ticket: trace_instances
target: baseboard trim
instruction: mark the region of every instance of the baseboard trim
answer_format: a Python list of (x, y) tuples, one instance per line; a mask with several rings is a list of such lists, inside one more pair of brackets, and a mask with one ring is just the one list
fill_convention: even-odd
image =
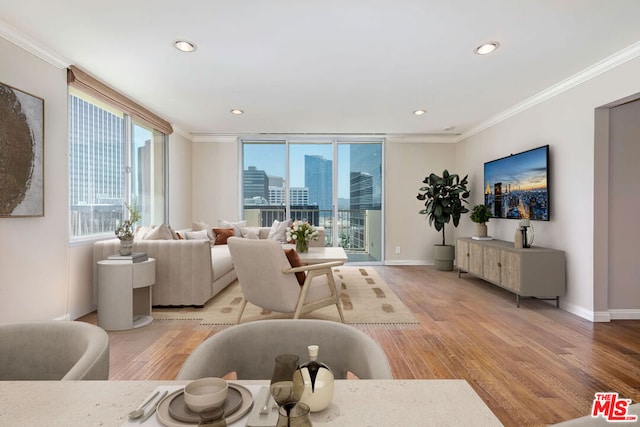
[(389, 266), (398, 265), (434, 265), (433, 261), (417, 260), (385, 260), (383, 265), (391, 265)]
[(613, 320), (640, 320), (640, 309), (609, 309), (610, 318)]

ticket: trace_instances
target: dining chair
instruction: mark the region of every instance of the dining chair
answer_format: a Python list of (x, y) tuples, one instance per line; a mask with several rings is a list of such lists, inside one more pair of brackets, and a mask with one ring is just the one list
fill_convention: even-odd
[[(230, 237), (227, 242), (243, 296), (237, 322), (240, 323), (247, 301), (264, 309), (280, 313), (293, 313), (293, 318), (298, 319), (301, 314), (332, 305), (336, 305), (341, 321), (345, 323), (336, 283), (340, 280), (333, 277), (332, 267), (342, 266), (343, 262), (330, 262), (293, 267), (285, 254), (281, 243), (270, 239), (249, 239)], [(296, 274), (304, 274), (304, 280), (301, 284)]]
[(98, 326), (78, 321), (31, 321), (0, 324), (0, 381), (17, 380), (108, 380), (109, 370), (109, 341), (107, 333)]
[(348, 372), (361, 379), (393, 379), (388, 359), (382, 347), (367, 334), (351, 326), (327, 320), (307, 319), (275, 319), (254, 321), (232, 326), (206, 339), (187, 358), (177, 376), (178, 380), (191, 380), (204, 377), (221, 377), (234, 372), (239, 380), (271, 379), (275, 358), (278, 354), (287, 353), (298, 354), (301, 364), (308, 359), (308, 345), (319, 345), (318, 359), (330, 367), (336, 379), (346, 379)]

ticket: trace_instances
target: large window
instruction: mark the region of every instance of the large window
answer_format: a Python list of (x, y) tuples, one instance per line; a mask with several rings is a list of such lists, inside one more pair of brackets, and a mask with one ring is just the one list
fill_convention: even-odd
[(125, 202), (135, 206), (140, 210), (142, 217), (139, 225), (159, 224), (165, 222), (166, 205), (165, 190), (165, 151), (167, 135), (138, 121), (131, 116), (70, 87), (69, 104), (70, 176), (70, 233), (72, 238), (112, 233), (126, 216)]
[(342, 246), (347, 253), (350, 262), (379, 263), (383, 258), (383, 229), (382, 140), (324, 140), (315, 138), (310, 140), (257, 141), (248, 139), (242, 141), (242, 187), (243, 215), (250, 226), (270, 226), (275, 219), (281, 221), (288, 218), (308, 221), (325, 229), (325, 245), (330, 246)]

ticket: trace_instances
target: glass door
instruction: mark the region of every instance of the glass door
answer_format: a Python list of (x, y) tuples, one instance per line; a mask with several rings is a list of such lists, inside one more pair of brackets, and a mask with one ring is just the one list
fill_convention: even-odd
[(348, 142), (335, 140), (311, 141), (243, 141), (242, 147), (243, 193), (243, 213), (250, 226), (270, 226), (274, 219), (281, 221), (287, 218), (310, 221), (313, 225), (325, 227), (325, 245), (343, 247), (351, 262), (369, 264), (383, 262), (382, 177), (382, 141)]
[(338, 160), (337, 179), (338, 197), (337, 221), (338, 245), (344, 247), (350, 262), (371, 263), (383, 262), (382, 205), (382, 143), (337, 143)]

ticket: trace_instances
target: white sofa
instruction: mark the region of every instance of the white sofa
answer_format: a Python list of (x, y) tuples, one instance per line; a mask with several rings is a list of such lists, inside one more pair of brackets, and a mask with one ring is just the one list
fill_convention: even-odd
[[(237, 276), (233, 267), (230, 253), (227, 245), (212, 245), (209, 240), (174, 240), (138, 240), (133, 243), (133, 252), (144, 252), (156, 260), (156, 281), (152, 288), (152, 306), (201, 306), (235, 280)], [(93, 267), (94, 289), (97, 289), (97, 262), (119, 252), (120, 241), (116, 238), (93, 243)], [(325, 240), (324, 229), (319, 228), (319, 236), (317, 241), (310, 242), (310, 246), (324, 246)], [(259, 227), (258, 238), (265, 239), (269, 236), (270, 227)]]

